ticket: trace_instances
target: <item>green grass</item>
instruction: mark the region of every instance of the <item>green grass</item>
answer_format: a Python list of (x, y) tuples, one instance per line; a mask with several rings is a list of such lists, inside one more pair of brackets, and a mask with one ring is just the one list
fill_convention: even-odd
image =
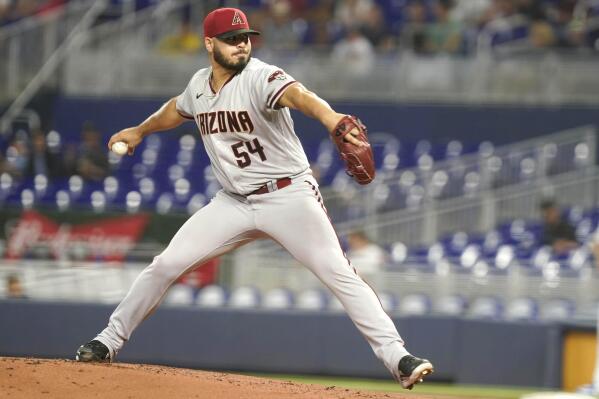
[(417, 386), (413, 391), (408, 391), (401, 388), (399, 384), (391, 380), (383, 380), (363, 379), (343, 377), (333, 377), (311, 376), (268, 374), (250, 374), (255, 376), (273, 379), (286, 380), (301, 383), (314, 384), (348, 388), (360, 390), (391, 392), (400, 392), (406, 394), (435, 395), (443, 395), (468, 398), (469, 397), (477, 398), (500, 399), (518, 399), (523, 395), (543, 390), (538, 388), (523, 388), (469, 385), (463, 385), (432, 383), (428, 382)]

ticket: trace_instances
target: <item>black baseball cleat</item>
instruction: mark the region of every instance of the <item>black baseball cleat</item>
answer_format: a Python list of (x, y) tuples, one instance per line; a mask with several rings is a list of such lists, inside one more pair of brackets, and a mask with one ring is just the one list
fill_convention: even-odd
[(76, 360), (80, 362), (110, 362), (111, 360), (110, 352), (107, 346), (101, 342), (97, 340), (93, 340), (81, 346), (80, 346), (76, 353)]
[(424, 377), (430, 374), (434, 371), (433, 365), (428, 360), (419, 358), (411, 355), (405, 355), (399, 362), (398, 367), (400, 374), (400, 382), (403, 388), (411, 390), (415, 384), (422, 382)]

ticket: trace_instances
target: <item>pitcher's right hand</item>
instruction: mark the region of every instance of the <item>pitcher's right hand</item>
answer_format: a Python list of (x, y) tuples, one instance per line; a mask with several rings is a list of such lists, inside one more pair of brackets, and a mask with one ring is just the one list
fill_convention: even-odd
[(110, 150), (113, 144), (120, 141), (125, 142), (128, 146), (128, 155), (132, 155), (134, 151), (135, 147), (139, 145), (143, 139), (144, 135), (139, 127), (132, 127), (121, 130), (117, 134), (112, 135), (108, 143), (108, 149)]

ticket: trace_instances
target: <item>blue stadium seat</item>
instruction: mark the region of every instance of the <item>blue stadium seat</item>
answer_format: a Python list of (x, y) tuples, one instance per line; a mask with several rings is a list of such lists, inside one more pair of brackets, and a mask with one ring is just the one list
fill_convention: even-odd
[(171, 193), (165, 192), (167, 193), (161, 193), (156, 202), (155, 208), (157, 213), (162, 214), (168, 214), (173, 208), (174, 201), (174, 197)]
[(415, 210), (419, 209), (422, 205), (425, 197), (426, 192), (424, 188), (420, 185), (413, 185), (408, 191), (405, 202), (408, 209)]
[(497, 252), (500, 247), (503, 243), (502, 235), (496, 230), (491, 230), (485, 234), (481, 245), (482, 253), (486, 256), (494, 256)]
[(551, 247), (547, 246), (542, 246), (534, 250), (530, 260), (533, 267), (537, 269), (542, 269), (544, 265), (548, 264), (553, 258), (552, 251)]
[(469, 197), (474, 196), (481, 191), (482, 186), (481, 183), (481, 178), (479, 173), (475, 171), (468, 171), (464, 176), (463, 190), (463, 194)]
[(16, 183), (13, 178), (9, 173), (5, 172), (0, 175), (0, 194), (4, 198), (10, 194), (16, 184)]
[(142, 197), (142, 201), (144, 204), (151, 203), (156, 199), (157, 190), (155, 180), (149, 177), (145, 177), (140, 179), (138, 183), (138, 189)]
[(292, 309), (294, 302), (294, 297), (291, 291), (287, 289), (281, 288), (277, 288), (270, 290), (263, 295), (262, 306), (263, 309), (277, 310)]
[(468, 244), (463, 250), (459, 258), (460, 265), (465, 268), (472, 268), (481, 257), (481, 251), (479, 245), (475, 244)]
[(432, 153), (432, 145), (430, 141), (426, 140), (422, 139), (424, 140), (419, 140), (415, 145), (414, 147), (412, 157), (413, 155), (414, 164), (417, 164), (418, 159), (423, 155), (428, 154), (426, 155), (431, 155)]
[(444, 247), (441, 243), (435, 243), (429, 247), (426, 256), (427, 261), (430, 265), (434, 265), (442, 259), (444, 259), (446, 255), (446, 251)]
[(445, 153), (444, 155), (446, 159), (456, 158), (462, 155), (464, 148), (464, 147), (462, 142), (458, 140), (451, 140), (447, 145), (445, 149)]
[(190, 199), (187, 205), (187, 212), (190, 216), (196, 212), (206, 205), (207, 201), (206, 197), (203, 194), (199, 193), (195, 193)]
[(434, 198), (446, 198), (449, 194), (448, 189), (452, 187), (449, 183), (449, 177), (448, 173), (444, 170), (438, 170), (433, 173), (431, 180), (430, 191), (430, 195)]
[(197, 295), (195, 303), (197, 306), (204, 307), (208, 308), (221, 307), (225, 306), (227, 299), (227, 294), (224, 288), (218, 285), (208, 285), (200, 290)]
[(537, 163), (535, 159), (531, 157), (525, 157), (520, 161), (519, 180), (522, 182), (530, 182), (534, 180), (537, 175)]
[(505, 308), (504, 318), (508, 320), (534, 320), (538, 318), (539, 312), (539, 306), (536, 300), (532, 298), (526, 297), (519, 297), (521, 298), (516, 298), (508, 302)]
[(469, 239), (468, 234), (462, 231), (458, 231), (447, 237), (443, 241), (444, 248), (447, 254), (452, 257), (456, 257), (460, 256), (466, 247), (469, 243)]
[(505, 244), (500, 246), (495, 255), (494, 260), (494, 264), (496, 268), (502, 269), (506, 269), (511, 266), (515, 262), (516, 256), (516, 252), (513, 246)]
[(104, 212), (106, 208), (107, 202), (106, 196), (104, 192), (99, 190), (98, 190), (91, 192), (90, 199), (90, 203), (91, 207), (94, 212), (99, 213)]
[(55, 191), (55, 186), (53, 183), (46, 175), (39, 174), (34, 177), (33, 184), (34, 191), (36, 200), (40, 202), (46, 202), (51, 199), (54, 195)]
[(141, 194), (137, 191), (131, 191), (127, 193), (125, 201), (126, 201), (126, 208), (127, 212), (132, 213), (136, 213), (139, 211), (142, 204), (142, 198)]
[(186, 204), (189, 199), (191, 195), (191, 185), (190, 181), (184, 178), (179, 178), (174, 183), (174, 197), (176, 202), (182, 204)]
[(320, 311), (326, 309), (328, 304), (328, 296), (322, 290), (318, 289), (309, 289), (299, 293), (296, 297), (295, 306), (295, 310), (312, 311)]
[(55, 195), (55, 203), (57, 208), (61, 211), (65, 211), (69, 209), (71, 205), (71, 200), (68, 191), (64, 190), (58, 190)]
[(260, 306), (260, 293), (255, 287), (245, 286), (241, 286), (233, 290), (229, 298), (228, 305), (230, 307), (239, 309), (256, 308)]
[(540, 310), (540, 319), (547, 321), (565, 321), (571, 319), (575, 312), (575, 305), (573, 301), (569, 299), (561, 298), (555, 298), (557, 299), (552, 299), (542, 304)]
[(570, 224), (575, 225), (579, 224), (583, 219), (585, 215), (584, 216), (584, 211), (583, 207), (579, 206), (571, 206), (565, 213), (565, 217)]
[(463, 315), (466, 309), (467, 302), (463, 296), (455, 294), (457, 295), (447, 295), (438, 297), (434, 300), (434, 304), (433, 311), (438, 314), (448, 316), (459, 316)]
[(573, 270), (580, 270), (586, 267), (592, 268), (593, 266), (594, 259), (592, 255), (589, 251), (587, 247), (583, 246), (571, 251), (568, 257), (566, 265)]
[(477, 150), (479, 157), (485, 159), (491, 157), (495, 152), (495, 147), (493, 143), (489, 141), (482, 141), (478, 146)]
[(111, 201), (115, 199), (119, 193), (120, 189), (119, 191), (120, 186), (119, 181), (116, 177), (112, 176), (109, 176), (104, 179), (103, 184), (103, 190), (105, 194), (108, 201)]
[(408, 247), (402, 242), (399, 241), (392, 244), (390, 250), (391, 259), (394, 264), (399, 265), (403, 264), (407, 260), (408, 256)]
[(72, 200), (75, 200), (82, 196), (84, 192), (85, 184), (84, 180), (78, 175), (72, 175), (68, 180), (68, 186), (69, 194)]
[(24, 209), (30, 209), (34, 206), (35, 202), (35, 196), (34, 191), (28, 188), (26, 188), (21, 191), (20, 195), (20, 199), (21, 205)]
[(424, 294), (412, 294), (402, 297), (398, 306), (398, 313), (404, 316), (425, 315), (430, 313), (432, 307), (430, 298)]
[(194, 302), (194, 293), (193, 289), (189, 286), (184, 284), (176, 284), (171, 286), (168, 291), (164, 301), (165, 305), (192, 305)]
[(576, 228), (576, 237), (579, 242), (584, 242), (588, 240), (596, 227), (593, 223), (592, 219), (589, 217), (584, 217), (575, 224)]
[(475, 298), (471, 302), (467, 314), (469, 317), (483, 319), (501, 319), (503, 312), (503, 305), (501, 301), (497, 298), (492, 296), (483, 296)]
[(184, 134), (179, 140), (179, 150), (182, 151), (192, 151), (195, 149), (197, 141), (196, 137), (190, 134)]

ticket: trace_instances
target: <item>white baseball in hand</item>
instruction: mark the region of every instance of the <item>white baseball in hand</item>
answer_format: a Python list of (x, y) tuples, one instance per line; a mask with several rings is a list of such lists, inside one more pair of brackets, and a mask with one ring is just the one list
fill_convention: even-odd
[(127, 143), (120, 141), (119, 142), (115, 142), (111, 147), (111, 151), (118, 155), (125, 155), (128, 151), (128, 147)]

